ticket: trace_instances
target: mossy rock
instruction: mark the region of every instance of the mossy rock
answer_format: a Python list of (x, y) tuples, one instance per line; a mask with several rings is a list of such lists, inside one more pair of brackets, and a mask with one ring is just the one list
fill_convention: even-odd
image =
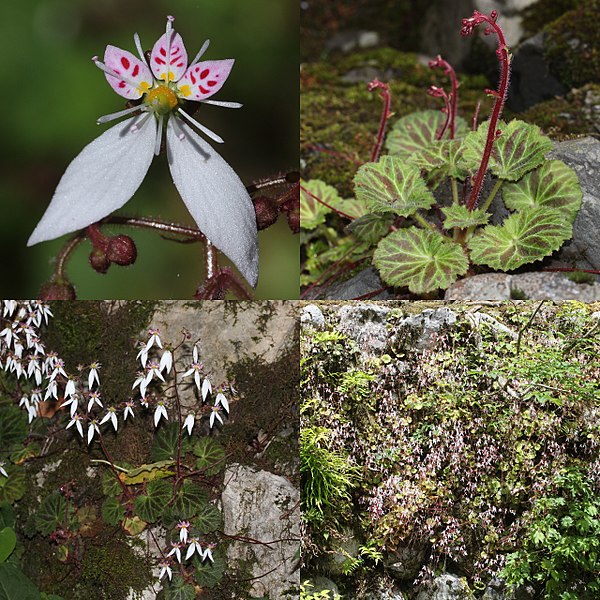
[(600, 31), (597, 25), (597, 16), (600, 9), (600, 0), (591, 0), (584, 3), (573, 10), (566, 13), (561, 17), (547, 26), (548, 37), (545, 54), (550, 64), (550, 68), (562, 82), (571, 87), (578, 87), (588, 83), (600, 81)]
[(522, 25), (526, 37), (536, 34), (540, 31), (547, 25), (560, 18), (563, 14), (576, 8), (584, 2), (584, 0), (540, 0), (527, 7), (522, 12)]

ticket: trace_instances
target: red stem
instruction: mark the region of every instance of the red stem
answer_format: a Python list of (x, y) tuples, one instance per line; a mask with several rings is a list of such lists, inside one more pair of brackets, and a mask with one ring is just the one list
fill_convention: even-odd
[(391, 101), (391, 94), (388, 84), (375, 79), (368, 84), (368, 89), (371, 93), (376, 89), (381, 89), (380, 95), (383, 99), (384, 103), (381, 116), (376, 142), (371, 155), (371, 162), (376, 162), (379, 157), (383, 143), (387, 122), (391, 115), (390, 109)]
[(458, 102), (458, 90), (459, 84), (453, 67), (439, 55), (435, 59), (429, 62), (429, 68), (439, 68), (443, 69), (444, 73), (449, 76), (451, 83), (451, 91), (450, 95), (444, 95), (444, 99), (446, 103), (447, 120), (438, 138), (441, 139), (447, 128), (449, 125), (450, 131), (450, 139), (454, 139), (455, 135), (455, 127)]
[(318, 202), (341, 216), (350, 220), (354, 220), (355, 218), (339, 210), (328, 204), (312, 193), (303, 186), (301, 185), (300, 187), (302, 191)]
[(489, 121), (486, 143), (479, 169), (475, 177), (466, 206), (469, 210), (473, 210), (477, 203), (489, 162), (493, 144), (499, 134), (497, 126), (507, 95), (510, 70), (510, 57), (502, 29), (496, 24), (497, 12), (493, 10), (489, 16), (474, 10), (473, 16), (462, 21), (461, 35), (466, 36), (472, 34), (477, 26), (485, 21), (490, 27), (485, 28), (485, 34), (495, 33), (498, 37), (498, 47), (496, 53), (501, 69), (500, 80), (497, 91), (493, 92), (496, 98)]

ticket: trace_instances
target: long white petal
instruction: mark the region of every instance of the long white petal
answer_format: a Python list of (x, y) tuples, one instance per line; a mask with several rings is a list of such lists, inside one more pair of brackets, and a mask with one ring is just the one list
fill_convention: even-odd
[(68, 167), (60, 181), (48, 208), (29, 239), (28, 246), (76, 231), (98, 221), (121, 207), (132, 197), (145, 177), (153, 157), (156, 128), (156, 119), (151, 115), (139, 115), (113, 126), (84, 148)]
[(255, 211), (251, 200), (244, 185), (235, 172), (221, 156), (206, 142), (190, 128), (177, 123), (175, 118), (171, 117), (167, 125), (167, 149), (169, 165), (174, 182), (184, 202), (198, 226), (208, 239), (232, 261), (253, 288), (257, 285), (258, 274), (258, 244)]

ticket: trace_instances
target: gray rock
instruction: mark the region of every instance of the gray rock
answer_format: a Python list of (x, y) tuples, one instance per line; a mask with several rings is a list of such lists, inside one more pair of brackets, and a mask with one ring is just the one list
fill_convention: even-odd
[(428, 349), (436, 342), (438, 333), (442, 330), (452, 326), (456, 322), (457, 318), (456, 313), (446, 307), (442, 307), (437, 309), (427, 309), (417, 315), (413, 315), (399, 321), (399, 328), (409, 328), (413, 340), (412, 347), (417, 350), (422, 351)]
[(489, 583), (486, 588), (482, 597), (482, 600), (507, 600), (506, 591), (506, 586), (503, 580), (497, 578), (493, 578)]
[(516, 112), (523, 111), (539, 102), (559, 96), (563, 96), (567, 91), (561, 82), (550, 73), (548, 64), (544, 56), (544, 46), (547, 34), (542, 32), (522, 42), (516, 50), (512, 61), (511, 80), (507, 102), (507, 107)]
[(549, 153), (548, 158), (554, 158), (562, 160), (576, 172), (583, 191), (583, 198), (582, 207), (574, 223), (572, 240), (564, 245), (558, 255), (557, 260), (570, 266), (576, 265), (578, 268), (600, 270), (600, 179), (598, 175), (600, 171), (600, 141), (590, 137), (564, 141), (556, 144), (555, 149)]
[(420, 591), (416, 597), (416, 600), (470, 600), (472, 597), (472, 593), (468, 585), (464, 579), (452, 574), (445, 573), (435, 578), (425, 589)]
[(392, 296), (386, 289), (377, 272), (373, 267), (369, 267), (350, 279), (341, 283), (319, 288), (313, 288), (305, 297), (310, 299), (351, 300), (371, 294), (370, 299), (383, 300), (392, 298)]
[(398, 547), (393, 552), (389, 552), (386, 557), (384, 563), (385, 567), (395, 579), (403, 581), (413, 580), (417, 577), (422, 566), (425, 556), (425, 552), (423, 548), (415, 547)]
[(326, 577), (322, 576), (317, 576), (313, 577), (308, 577), (312, 584), (312, 588), (309, 588), (311, 594), (315, 594), (322, 591), (328, 590), (331, 592), (330, 596), (330, 600), (333, 600), (337, 596), (339, 596), (339, 589), (337, 585), (332, 581)]
[(300, 319), (302, 324), (306, 326), (311, 326), (317, 329), (322, 329), (325, 325), (325, 319), (322, 312), (318, 306), (314, 304), (310, 304), (303, 307)]
[(341, 307), (337, 313), (339, 320), (338, 329), (356, 342), (364, 354), (372, 356), (381, 353), (387, 345), (389, 333), (386, 325), (389, 308), (375, 304), (353, 303)]
[(533, 272), (513, 275), (501, 273), (482, 274), (461, 280), (449, 287), (445, 294), (445, 300), (490, 300), (494, 301), (507, 300), (517, 295), (522, 299), (540, 300), (545, 299), (557, 301), (564, 300), (578, 300), (582, 302), (592, 302), (600, 300), (600, 284), (577, 284), (570, 280), (564, 273), (552, 272)]
[(357, 534), (352, 528), (346, 527), (340, 533), (341, 535), (334, 545), (332, 552), (328, 554), (325, 564), (325, 568), (332, 576), (338, 576), (343, 574), (348, 561), (358, 558), (360, 551), (360, 543), (358, 540)]
[(360, 30), (349, 30), (339, 32), (332, 37), (327, 43), (325, 47), (325, 55), (335, 51), (340, 51), (344, 53), (348, 53), (356, 49), (363, 49), (377, 46), (380, 42), (380, 38), (378, 33), (374, 31)]
[(255, 471), (249, 467), (233, 464), (224, 473), (225, 488), (221, 496), (225, 534), (233, 536), (240, 535), (269, 544), (260, 544), (234, 540), (227, 551), (229, 565), (247, 564), (253, 578), (248, 592), (249, 596), (276, 599), (297, 599), (300, 580), (299, 567), (295, 558), (300, 542), (300, 525), (299, 492), (287, 479), (265, 471)]

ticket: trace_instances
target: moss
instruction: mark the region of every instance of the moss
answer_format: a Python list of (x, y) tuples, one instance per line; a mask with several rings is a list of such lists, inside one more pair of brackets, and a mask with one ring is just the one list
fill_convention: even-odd
[(600, 81), (600, 32), (597, 26), (597, 15), (600, 10), (600, 0), (590, 0), (577, 8), (567, 13), (546, 27), (548, 35), (545, 54), (550, 64), (551, 69), (563, 83), (570, 87), (579, 87), (587, 83)]
[(522, 25), (526, 36), (531, 36), (542, 30), (545, 26), (559, 18), (565, 13), (574, 9), (585, 0), (539, 0), (527, 7), (522, 11)]

